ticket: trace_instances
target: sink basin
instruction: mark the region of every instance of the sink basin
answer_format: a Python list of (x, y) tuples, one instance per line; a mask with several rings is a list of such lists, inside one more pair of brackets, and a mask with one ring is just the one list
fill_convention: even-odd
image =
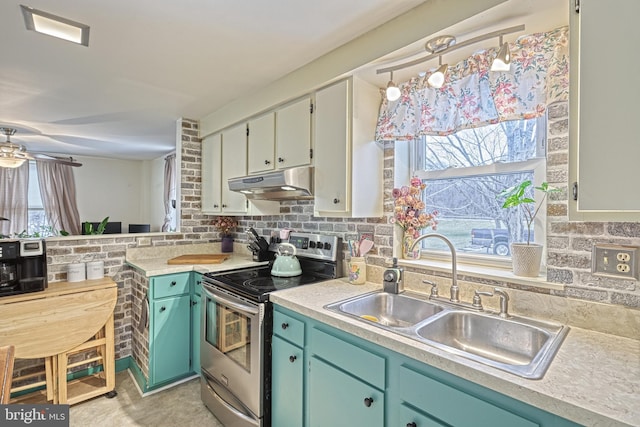
[(412, 326), (442, 311), (443, 307), (432, 303), (426, 300), (416, 298), (407, 293), (399, 294), (394, 294), (382, 292), (375, 292), (335, 303), (326, 306), (327, 309), (339, 312), (360, 318), (379, 325), (394, 328), (404, 328)]
[(565, 326), (516, 317), (507, 319), (481, 313), (455, 310), (446, 312), (431, 321), (420, 326), (416, 331), (417, 337), (427, 340), (430, 344), (483, 363), (529, 378), (541, 378), (551, 361), (568, 330)]
[(503, 318), (494, 313), (476, 311), (433, 302), (418, 294), (407, 292), (400, 294), (387, 293), (377, 291), (330, 304), (324, 308), (349, 316), (448, 352), (525, 378), (534, 379), (542, 378), (549, 366), (569, 329), (567, 326), (529, 318), (514, 316)]

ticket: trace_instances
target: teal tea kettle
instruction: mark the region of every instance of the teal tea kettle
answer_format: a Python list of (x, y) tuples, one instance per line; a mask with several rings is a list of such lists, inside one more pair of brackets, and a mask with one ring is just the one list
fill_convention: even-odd
[(271, 275), (281, 277), (290, 277), (297, 276), (302, 274), (302, 270), (299, 262), (295, 255), (296, 255), (296, 250), (295, 246), (289, 243), (281, 243), (278, 248), (277, 254), (271, 270)]

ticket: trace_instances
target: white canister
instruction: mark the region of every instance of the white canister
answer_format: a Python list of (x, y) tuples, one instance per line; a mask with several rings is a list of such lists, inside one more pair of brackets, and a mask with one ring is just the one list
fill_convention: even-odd
[(86, 263), (87, 280), (100, 279), (104, 277), (104, 261), (92, 261)]
[(67, 270), (67, 282), (77, 282), (85, 280), (85, 263), (73, 263), (68, 265)]

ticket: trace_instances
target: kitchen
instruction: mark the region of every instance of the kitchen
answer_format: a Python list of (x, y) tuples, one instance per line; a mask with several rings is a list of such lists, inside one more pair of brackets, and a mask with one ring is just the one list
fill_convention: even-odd
[[(385, 259), (392, 255), (393, 247), (392, 241), (393, 229), (384, 219), (358, 220), (327, 219), (317, 222), (313, 216), (313, 205), (303, 202), (282, 202), (281, 209), (284, 219), (279, 215), (258, 218), (240, 218), (240, 229), (253, 226), (267, 234), (271, 230), (285, 227), (304, 228), (306, 223), (311, 227), (332, 227), (333, 232), (348, 235), (356, 230), (360, 233), (374, 232), (378, 253), (369, 259), (372, 271), (369, 277), (371, 282), (379, 284)], [(620, 324), (611, 325), (612, 329), (623, 329), (625, 317), (632, 322), (625, 333), (633, 332), (633, 316), (624, 306), (637, 307), (634, 291), (598, 287), (594, 289), (579, 282), (579, 274), (584, 270), (582, 257), (577, 257), (566, 247), (554, 247), (553, 256), (548, 257), (548, 265), (557, 267), (553, 271), (573, 271), (575, 283), (569, 281), (566, 293), (567, 297), (560, 293), (559, 302), (561, 306), (571, 305), (573, 301), (597, 300), (605, 303), (593, 305), (600, 310), (601, 319), (620, 320)], [(104, 250), (97, 242), (87, 248), (84, 240), (54, 239), (47, 241), (52, 260), (49, 266), (52, 273), (62, 277), (69, 249), (76, 247), (85, 247), (87, 252), (108, 252), (111, 263), (107, 268), (107, 275), (114, 278), (126, 290), (131, 289), (132, 271), (124, 266), (126, 247), (137, 240), (129, 236), (110, 239), (105, 235), (99, 240), (105, 244)], [(606, 232), (622, 244), (637, 245), (637, 222), (622, 222), (624, 223), (587, 221), (570, 224), (561, 217), (554, 236), (558, 240), (564, 239), (597, 238)], [(182, 205), (184, 222), (180, 235), (173, 236), (153, 237), (168, 244), (192, 241), (194, 234), (205, 232), (195, 240), (217, 238), (210, 226), (208, 218), (201, 218), (198, 203), (191, 198), (192, 194), (183, 194)], [(182, 120), (183, 154), (188, 155), (199, 148), (199, 136), (193, 131), (199, 127), (196, 121)], [(116, 312), (122, 314), (117, 335), (127, 337), (127, 327), (133, 324), (132, 317), (128, 318), (125, 298), (122, 294)], [(561, 124), (566, 123), (566, 110), (557, 107), (553, 120), (559, 125), (552, 127), (559, 141), (568, 134)], [(131, 350), (128, 338), (123, 338), (122, 346), (117, 349), (117, 359), (126, 358)], [(386, 145), (384, 158), (393, 159), (393, 148)], [(187, 170), (182, 172), (184, 182), (190, 183), (191, 173)], [(518, 295), (535, 296), (536, 292), (521, 291)], [(567, 165), (559, 165), (556, 170), (566, 173)], [(395, 184), (393, 180), (385, 182), (385, 188), (391, 188)], [(576, 327), (590, 329), (596, 327), (578, 323)], [(195, 160), (190, 166), (193, 171), (198, 170), (199, 166)], [(412, 276), (418, 284), (422, 277), (414, 272)], [(559, 146), (557, 152), (566, 154), (566, 147)], [(132, 307), (134, 318), (141, 307)], [(271, 104), (262, 105), (255, 109), (267, 109)], [(572, 317), (570, 309), (561, 316)], [(392, 166), (384, 166), (393, 176)], [(437, 280), (442, 280), (442, 273), (436, 273)], [(622, 316), (617, 316), (615, 309), (621, 309)], [(579, 304), (573, 308), (577, 313), (581, 310)], [(543, 293), (556, 293), (547, 288)], [(383, 56), (374, 52), (375, 57)], [(564, 205), (560, 201), (554, 205)], [(342, 298), (336, 294), (335, 300)], [(185, 191), (192, 190), (186, 186)], [(556, 185), (563, 181), (557, 180)]]

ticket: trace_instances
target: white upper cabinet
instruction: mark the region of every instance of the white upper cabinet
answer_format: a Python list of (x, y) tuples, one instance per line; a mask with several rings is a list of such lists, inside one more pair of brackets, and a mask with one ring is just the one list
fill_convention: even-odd
[(249, 121), (248, 148), (248, 173), (251, 174), (273, 170), (275, 167), (274, 157), (275, 153), (275, 112), (270, 113)]
[(374, 139), (378, 111), (380, 103), (380, 94), (379, 89), (353, 76), (316, 92), (315, 96), (314, 151), (314, 177), (315, 215), (331, 217), (380, 217), (383, 212), (383, 148)]
[(276, 117), (276, 130), (275, 134), (276, 144), (275, 168), (281, 169), (310, 164), (311, 160), (311, 97), (304, 97), (304, 98), (277, 109), (275, 113)]
[(221, 134), (217, 133), (202, 140), (202, 151), (201, 155), (202, 159), (201, 168), (201, 209), (203, 213), (214, 214), (219, 214), (222, 210), (222, 194), (221, 196), (222, 184), (221, 168), (222, 160), (222, 147)]
[[(640, 88), (635, 74), (640, 67), (640, 58), (635, 52), (640, 35), (637, 19), (640, 14), (640, 0), (579, 0), (579, 12), (574, 11), (575, 0), (571, 0), (570, 38), (571, 59), (570, 66), (570, 163), (569, 214), (570, 220), (618, 221), (640, 221), (640, 200), (634, 187), (640, 180), (640, 169), (637, 164), (640, 157), (640, 145), (638, 127)], [(573, 196), (573, 185), (577, 181), (577, 201)]]

